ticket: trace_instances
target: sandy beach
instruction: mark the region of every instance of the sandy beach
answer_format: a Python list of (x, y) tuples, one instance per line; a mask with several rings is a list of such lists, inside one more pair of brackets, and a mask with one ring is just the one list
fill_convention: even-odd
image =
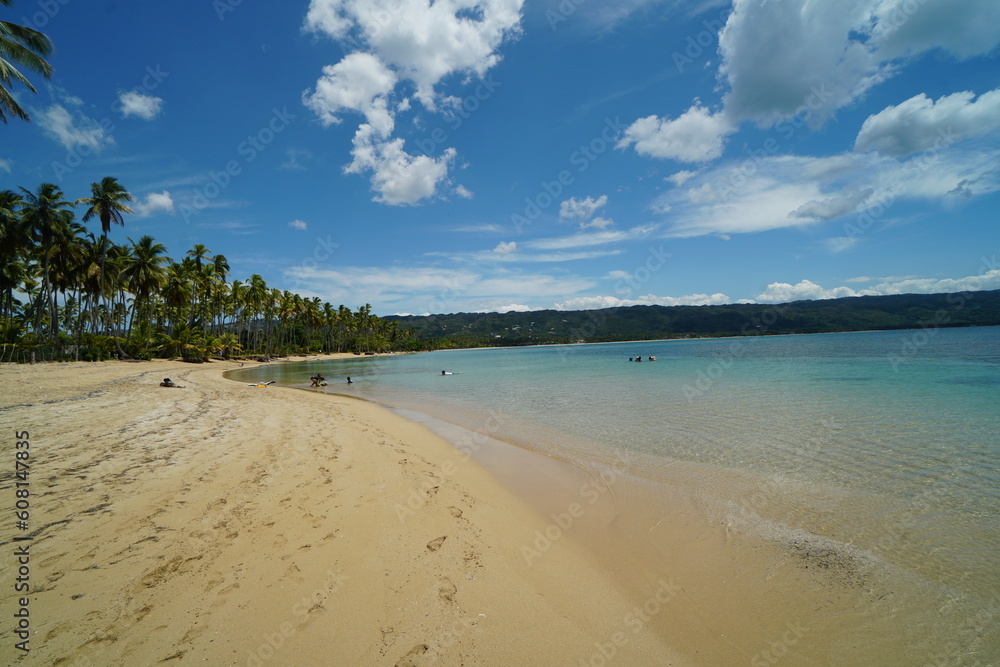
[[(670, 579), (647, 581), (644, 598), (624, 589), (599, 559), (572, 539), (538, 540), (553, 522), (435, 434), (374, 404), (280, 387), (252, 388), (221, 377), (235, 362), (200, 365), (157, 361), (0, 366), (0, 405), (4, 424), (3, 505), (14, 507), (15, 432), (27, 431), (30, 444), (30, 517), (27, 530), (17, 530), (12, 515), (2, 522), (3, 615), (10, 620), (22, 607), (12, 585), (19, 567), (13, 552), (27, 545), (30, 589), (27, 654), (8, 619), (0, 630), (0, 661), (5, 664), (132, 665), (157, 663), (251, 665), (607, 664), (685, 664), (664, 641), (665, 607), (678, 592)], [(170, 376), (182, 389), (159, 388), (161, 378)], [(545, 557), (526, 559), (526, 545)]]

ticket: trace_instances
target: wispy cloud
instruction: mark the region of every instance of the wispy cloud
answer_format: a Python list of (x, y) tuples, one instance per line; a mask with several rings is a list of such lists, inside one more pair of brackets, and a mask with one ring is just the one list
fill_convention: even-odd
[(114, 138), (109, 135), (107, 123), (103, 125), (79, 112), (71, 113), (63, 104), (55, 104), (34, 115), (36, 121), (46, 134), (60, 143), (68, 150), (88, 149), (98, 154), (105, 147), (114, 143)]
[(559, 250), (609, 244), (645, 238), (650, 236), (656, 229), (656, 225), (640, 225), (627, 230), (613, 230), (594, 232), (585, 232), (563, 237), (559, 237), (529, 240), (523, 244), (528, 248), (542, 250)]
[(285, 277), (302, 286), (305, 291), (335, 303), (351, 304), (361, 293), (368, 300), (390, 310), (422, 314), (465, 311), (494, 310), (508, 304), (548, 302), (592, 288), (595, 284), (592, 280), (576, 276), (514, 271), (503, 269), (486, 271), (470, 268), (449, 268), (412, 266), (382, 267), (343, 266), (326, 269), (298, 266), (286, 270)]

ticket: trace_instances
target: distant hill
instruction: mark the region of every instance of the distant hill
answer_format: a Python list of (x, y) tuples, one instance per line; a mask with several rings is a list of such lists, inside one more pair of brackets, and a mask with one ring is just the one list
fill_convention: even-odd
[(398, 321), (400, 329), (413, 329), (422, 346), (434, 348), (528, 345), (551, 343), (598, 342), (695, 337), (839, 332), (854, 331), (1000, 325), (1000, 290), (943, 294), (916, 294), (856, 297), (765, 305), (751, 304), (708, 306), (636, 306), (580, 311), (545, 310), (520, 313), (464, 313), (424, 316), (390, 316), (384, 319)]

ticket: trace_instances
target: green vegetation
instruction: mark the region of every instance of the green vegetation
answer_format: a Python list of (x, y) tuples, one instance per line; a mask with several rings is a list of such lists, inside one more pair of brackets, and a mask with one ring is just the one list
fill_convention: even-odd
[[(229, 281), (230, 268), (226, 258), (198, 243), (178, 262), (166, 257), (167, 248), (148, 235), (119, 246), (106, 237), (113, 224), (124, 225), (132, 196), (116, 179), (108, 177), (92, 185), (90, 197), (71, 202), (55, 184), (43, 183), (36, 190), (0, 191), (0, 361), (99, 360), (113, 357), (142, 359), (163, 356), (201, 362), (212, 356), (271, 356), (341, 351), (361, 353), (416, 349), (417, 344), (398, 323), (373, 316), (369, 304), (355, 310), (269, 287), (260, 275)], [(86, 206), (82, 221), (100, 220), (99, 237), (75, 221), (75, 206)]]
[[(51, 76), (52, 68), (44, 58), (52, 53), (52, 43), (45, 35), (32, 29), (5, 21), (0, 21), (0, 121), (7, 123), (8, 115), (27, 121), (31, 120), (26, 111), (20, 107), (10, 89), (13, 82), (22, 84), (33, 93), (37, 92), (28, 79), (17, 69), (16, 65), (23, 67), (41, 74), (47, 79)], [(13, 0), (0, 0), (0, 5), (10, 6)]]
[(850, 331), (1000, 325), (1000, 294), (1000, 290), (947, 294), (853, 297), (775, 305), (742, 304), (719, 306), (637, 306), (588, 311), (562, 311), (548, 310), (523, 313), (487, 314), (465, 313), (444, 315), (395, 317), (389, 318), (414, 331), (416, 338), (429, 348), (505, 346), (725, 336), (841, 332)]

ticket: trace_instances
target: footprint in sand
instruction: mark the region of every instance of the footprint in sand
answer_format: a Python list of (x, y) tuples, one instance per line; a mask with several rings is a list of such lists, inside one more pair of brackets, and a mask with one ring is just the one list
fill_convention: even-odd
[(197, 626), (188, 630), (182, 638), (181, 637), (180, 643), (188, 643), (192, 642), (199, 637), (205, 632), (204, 627)]
[(443, 536), (433, 540), (429, 542), (426, 546), (429, 551), (434, 552), (438, 551), (441, 547), (446, 539), (447, 536)]
[(452, 583), (450, 579), (446, 578), (439, 583), (439, 596), (443, 601), (454, 602), (454, 597), (457, 592), (457, 587)]
[(306, 579), (301, 575), (301, 571), (295, 563), (292, 563), (286, 570), (282, 578), (290, 579), (298, 583), (303, 583)]
[(414, 647), (395, 664), (395, 667), (415, 667), (419, 664), (416, 660), (430, 649), (427, 644), (419, 644)]
[(454, 518), (463, 518), (463, 511), (458, 508), (453, 506), (449, 506), (449, 510)]
[(50, 630), (48, 632), (45, 636), (45, 642), (53, 639), (67, 630), (71, 629), (74, 625), (71, 623), (65, 622), (57, 625)]
[(221, 606), (226, 602), (224, 598), (237, 589), (240, 588), (240, 584), (236, 582), (218, 591), (214, 600), (211, 605), (213, 607)]
[(122, 620), (130, 625), (134, 625), (140, 623), (154, 608), (150, 605), (146, 605), (131, 613), (129, 618)]

